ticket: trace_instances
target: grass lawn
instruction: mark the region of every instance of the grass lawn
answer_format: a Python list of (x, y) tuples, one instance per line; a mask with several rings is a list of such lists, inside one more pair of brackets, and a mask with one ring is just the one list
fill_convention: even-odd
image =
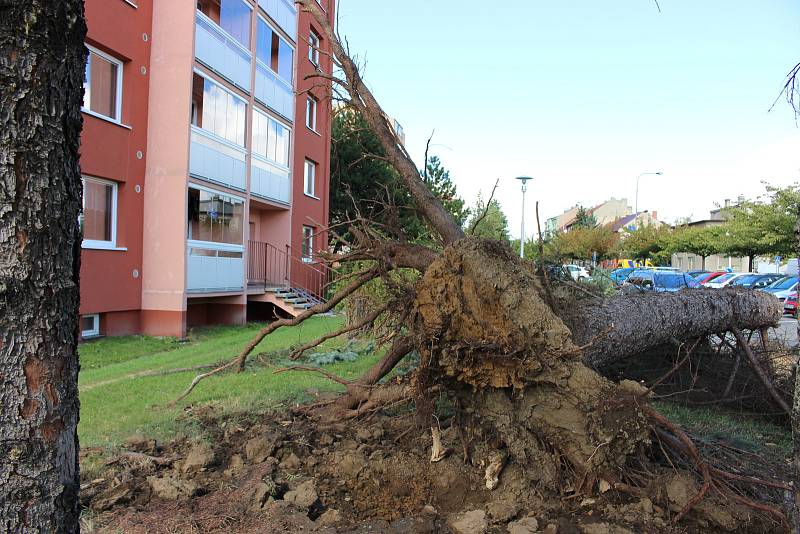
[[(226, 361), (236, 356), (257, 331), (258, 324), (244, 327), (216, 327), (201, 329), (191, 333), (189, 343), (179, 343), (176, 339), (135, 336), (102, 339), (80, 344), (81, 370), (79, 377), (81, 412), (79, 435), (82, 447), (113, 447), (133, 435), (138, 434), (161, 440), (193, 432), (190, 418), (182, 417), (187, 406), (213, 406), (225, 415), (266, 409), (281, 403), (302, 400), (307, 389), (336, 390), (342, 387), (322, 377), (311, 373), (291, 372), (275, 375), (272, 369), (253, 365), (242, 373), (230, 372), (209, 378), (201, 383), (187, 399), (171, 409), (167, 404), (180, 395), (200, 371), (190, 371), (158, 376), (140, 376), (146, 372), (185, 368)], [(279, 329), (264, 340), (252, 354), (273, 353), (316, 338), (341, 326), (343, 320), (338, 317), (315, 317), (296, 327)], [(369, 355), (352, 362), (342, 362), (326, 366), (327, 370), (347, 378), (357, 377), (377, 360), (378, 355)], [(326, 346), (335, 346), (338, 342), (329, 342)]]

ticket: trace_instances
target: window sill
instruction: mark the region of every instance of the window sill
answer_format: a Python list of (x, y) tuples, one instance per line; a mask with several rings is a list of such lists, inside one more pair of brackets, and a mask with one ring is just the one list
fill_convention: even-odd
[(311, 132), (320, 137), (322, 137), (322, 136), (319, 132), (314, 129), (310, 128), (307, 124), (306, 126), (307, 130)]
[(119, 247), (108, 245), (99, 244), (91, 243), (82, 243), (82, 249), (93, 250), (118, 251), (128, 251), (127, 247)]
[(304, 192), (304, 196), (311, 198), (318, 201), (321, 200), (320, 198), (314, 195), (310, 194), (306, 192)]
[(85, 108), (81, 108), (82, 113), (89, 115), (102, 120), (121, 127), (129, 130), (133, 130), (131, 126), (124, 124), (114, 119), (93, 111)]
[(138, 9), (138, 5), (131, 0), (123, 0), (123, 1), (135, 9)]

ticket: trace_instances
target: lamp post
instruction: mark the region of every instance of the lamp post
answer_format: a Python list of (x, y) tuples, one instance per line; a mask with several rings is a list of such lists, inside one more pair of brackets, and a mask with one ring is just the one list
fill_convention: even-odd
[(525, 176), (521, 176), (516, 178), (516, 179), (521, 181), (522, 189), (522, 218), (521, 225), (520, 248), (520, 257), (524, 258), (525, 225), (525, 194), (527, 190), (527, 182), (533, 178)]
[(635, 213), (638, 214), (639, 212), (638, 207), (639, 185), (639, 181), (642, 176), (647, 175), (660, 175), (664, 174), (659, 171), (657, 172), (643, 172), (637, 176), (636, 185)]

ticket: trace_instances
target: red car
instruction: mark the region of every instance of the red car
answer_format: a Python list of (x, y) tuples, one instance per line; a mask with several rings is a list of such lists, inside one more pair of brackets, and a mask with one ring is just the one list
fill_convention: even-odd
[(794, 293), (788, 296), (784, 302), (784, 314), (788, 314), (796, 318), (798, 313), (798, 293)]
[(696, 279), (700, 285), (704, 285), (709, 282), (720, 276), (728, 273), (724, 271), (717, 271), (715, 272), (708, 273), (698, 276)]

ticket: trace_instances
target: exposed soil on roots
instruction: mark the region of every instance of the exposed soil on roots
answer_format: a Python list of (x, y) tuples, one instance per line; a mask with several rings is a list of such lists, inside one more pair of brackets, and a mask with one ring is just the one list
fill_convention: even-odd
[(108, 466), (103, 476), (84, 485), (83, 504), (95, 511), (93, 526), (98, 531), (134, 533), (203, 532), (345, 533), (366, 532), (408, 533), (541, 532), (553, 524), (559, 533), (724, 532), (734, 528), (741, 532), (776, 532), (778, 527), (771, 519), (721, 506), (711, 498), (703, 502), (676, 526), (670, 521), (700, 486), (693, 478), (665, 466), (656, 467), (636, 495), (611, 488), (590, 498), (565, 485), (557, 495), (543, 489), (549, 484), (531, 484), (531, 479), (558, 479), (558, 470), (544, 460), (535, 473), (511, 463), (501, 472), (496, 490), (487, 490), (485, 476), (486, 459), (476, 453), (465, 463), (453, 417), (442, 421), (442, 440), (453, 452), (439, 463), (430, 463), (431, 437), (415, 427), (413, 414), (383, 415), (346, 425), (322, 427), (302, 415), (274, 414), (250, 421), (222, 421), (209, 415), (203, 418), (204, 440), (194, 443), (182, 441), (160, 444), (141, 438), (128, 441), (129, 451)]

